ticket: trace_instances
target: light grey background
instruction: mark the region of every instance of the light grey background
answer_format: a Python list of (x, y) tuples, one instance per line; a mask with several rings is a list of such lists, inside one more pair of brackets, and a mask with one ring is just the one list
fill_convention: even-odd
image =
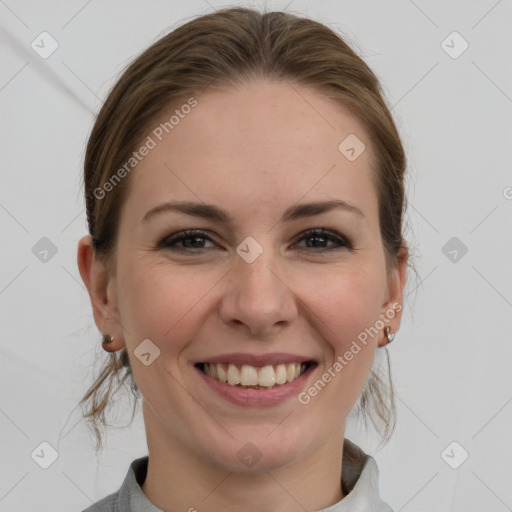
[[(353, 422), (345, 434), (378, 460), (382, 496), (397, 511), (504, 511), (512, 508), (512, 402), (512, 314), (512, 154), (512, 1), (292, 1), (286, 9), (291, 12), (310, 16), (341, 32), (380, 77), (404, 141), (409, 160), (407, 232), (422, 285), (410, 278), (404, 323), (390, 349), (398, 410), (398, 428), (391, 442), (378, 452), (375, 435), (366, 435)], [(102, 352), (88, 297), (76, 267), (77, 240), (87, 232), (80, 180), (85, 142), (97, 111), (119, 72), (137, 53), (186, 19), (231, 4), (212, 1), (30, 1), (0, 0), (1, 42), (0, 94), (1, 116), (1, 165), (0, 218), (2, 238), (0, 292), (2, 320), (0, 389), (1, 393), (0, 424), (1, 434), (0, 511), (78, 511), (119, 488), (132, 459), (148, 453), (140, 414), (130, 428), (110, 430), (105, 451), (98, 458), (76, 405), (91, 381), (92, 364)], [(60, 45), (48, 59), (41, 58), (30, 45), (46, 30)], [(58, 459), (44, 470), (31, 457), (32, 452), (49, 454), (43, 440), (57, 449)], [(34, 254), (42, 237), (50, 239), (58, 251), (44, 263)], [(442, 250), (453, 236), (468, 248), (465, 255), (452, 247)], [(117, 419), (120, 426), (129, 422), (129, 403)], [(289, 2), (267, 2), (267, 10), (285, 9)], [(458, 58), (453, 58), (463, 43), (454, 30), (470, 45)], [(464, 449), (470, 457), (456, 469), (450, 468), (461, 460)], [(453, 449), (440, 456), (453, 440), (460, 444)]]

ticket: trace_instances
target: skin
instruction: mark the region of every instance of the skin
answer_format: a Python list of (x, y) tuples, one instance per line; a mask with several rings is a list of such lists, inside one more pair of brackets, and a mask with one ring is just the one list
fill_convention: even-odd
[[(230, 352), (261, 354), (281, 351), (308, 356), (319, 363), (303, 388), (307, 389), (341, 357), (360, 333), (401, 300), (406, 279), (407, 248), (400, 252), (398, 266), (387, 272), (379, 226), (377, 197), (372, 178), (374, 159), (370, 140), (359, 121), (344, 106), (304, 86), (258, 80), (236, 88), (217, 89), (196, 97), (198, 104), (144, 159), (132, 173), (129, 191), (122, 209), (114, 269), (109, 273), (92, 251), (90, 235), (80, 239), (78, 250), (78, 267), (91, 298), (97, 329), (115, 337), (110, 351), (128, 346), (134, 376), (142, 393), (149, 454), (148, 475), (141, 488), (151, 502), (164, 510), (271, 510), (283, 512), (324, 509), (345, 497), (340, 486), (345, 419), (365, 385), (377, 347), (387, 344), (382, 330), (305, 406), (293, 398), (273, 407), (244, 407), (225, 401), (206, 386), (191, 362)], [(213, 204), (227, 211), (235, 222), (231, 228), (213, 221), (171, 211), (157, 215), (146, 223), (140, 221), (148, 210), (169, 200), (188, 200)], [(365, 217), (336, 209), (308, 218), (281, 223), (283, 210), (298, 203), (342, 199), (360, 209)], [(200, 239), (196, 249), (156, 248), (161, 239), (183, 229), (201, 229), (212, 240)], [(366, 144), (366, 150), (352, 163), (337, 149), (340, 142), (353, 132)], [(301, 238), (305, 230), (324, 227), (349, 239), (354, 251), (327, 239)], [(149, 339), (160, 349), (160, 356), (147, 367), (132, 354), (142, 340)], [(248, 264), (235, 250), (247, 236), (252, 236), (264, 250), (254, 262)], [(248, 441), (255, 445), (262, 457), (250, 469), (236, 455)], [(394, 333), (400, 328), (400, 311), (387, 324)], [(168, 119), (176, 106), (154, 123), (154, 127)]]

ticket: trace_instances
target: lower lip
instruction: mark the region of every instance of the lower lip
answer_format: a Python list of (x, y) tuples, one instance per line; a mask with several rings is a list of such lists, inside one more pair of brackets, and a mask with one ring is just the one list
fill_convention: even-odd
[(293, 397), (297, 397), (299, 393), (303, 390), (305, 383), (315, 366), (311, 366), (299, 377), (293, 381), (266, 389), (261, 388), (257, 389), (245, 388), (231, 385), (227, 383), (223, 383), (204, 374), (199, 368), (195, 368), (200, 375), (209, 387), (223, 398), (237, 405), (246, 406), (271, 406), (280, 404)]

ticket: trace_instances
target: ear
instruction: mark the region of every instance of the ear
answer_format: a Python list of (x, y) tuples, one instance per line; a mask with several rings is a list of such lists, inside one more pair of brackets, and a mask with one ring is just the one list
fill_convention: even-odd
[(88, 291), (92, 306), (95, 323), (102, 334), (108, 334), (114, 337), (113, 342), (108, 345), (108, 352), (116, 351), (124, 347), (124, 340), (117, 303), (117, 290), (115, 276), (110, 275), (102, 261), (99, 260), (95, 251), (92, 245), (92, 237), (88, 235), (80, 239), (78, 246), (77, 257), (78, 268), (83, 281)]
[[(408, 248), (405, 244), (399, 251), (397, 255), (397, 263), (396, 267), (392, 269), (388, 278), (388, 289), (387, 300), (383, 305), (381, 311), (381, 317), (385, 323), (386, 328), (389, 325), (391, 333), (396, 333), (400, 327), (403, 308), (403, 293), (406, 282), (406, 277), (407, 265), (409, 254)], [(379, 340), (379, 346), (385, 346), (388, 342), (385, 334), (382, 340)]]

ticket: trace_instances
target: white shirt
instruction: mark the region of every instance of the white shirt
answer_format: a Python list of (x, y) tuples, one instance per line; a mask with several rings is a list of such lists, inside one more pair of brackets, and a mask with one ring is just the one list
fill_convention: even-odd
[[(318, 512), (393, 512), (390, 506), (380, 499), (378, 483), (378, 470), (375, 460), (370, 456), (366, 454), (356, 445), (345, 438), (344, 445), (342, 471), (342, 486), (345, 496), (340, 502)], [(131, 465), (120, 489), (92, 505), (82, 512), (164, 512), (152, 504), (142, 491), (141, 486), (146, 478), (148, 461), (148, 456), (134, 460)]]

